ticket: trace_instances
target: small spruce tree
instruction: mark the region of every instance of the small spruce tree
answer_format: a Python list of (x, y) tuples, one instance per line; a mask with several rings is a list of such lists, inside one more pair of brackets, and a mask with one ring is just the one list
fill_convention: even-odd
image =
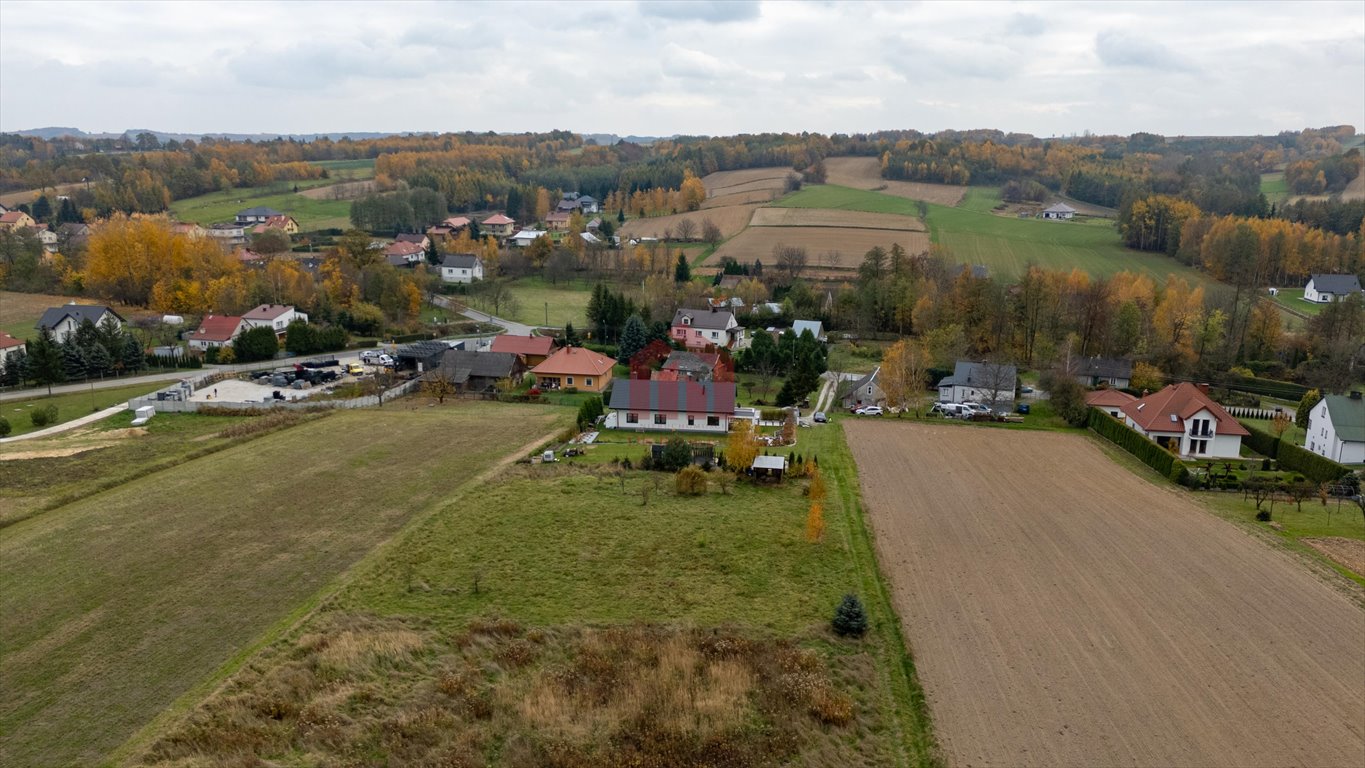
[(860, 637), (864, 635), (867, 629), (867, 619), (864, 607), (856, 595), (850, 593), (845, 595), (837, 609), (832, 621), (832, 626), (835, 633), (842, 637)]

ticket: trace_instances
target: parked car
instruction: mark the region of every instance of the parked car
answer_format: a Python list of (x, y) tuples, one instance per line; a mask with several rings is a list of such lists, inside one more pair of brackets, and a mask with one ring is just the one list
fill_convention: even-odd
[(351, 363), (346, 366), (346, 373), (356, 377), (362, 375), (366, 372), (362, 364), (356, 363)]
[(940, 415), (949, 418), (960, 418), (965, 409), (964, 405), (958, 403), (946, 402), (936, 402), (929, 411), (930, 415)]
[(1018, 414), (1026, 415), (1030, 413), (1030, 405), (1026, 403), (1020, 403), (1015, 409)]
[(873, 405), (860, 408), (855, 411), (855, 414), (863, 416), (879, 416), (883, 415), (883, 410), (882, 406)]
[(812, 417), (812, 421), (816, 423), (827, 423), (828, 421), (825, 413), (816, 411)]
[(1021, 387), (1020, 392), (1023, 394), (1030, 394), (1034, 393), (1034, 388), (1026, 385)]
[(381, 356), (385, 354), (380, 350), (371, 349), (362, 351), (359, 357), (361, 362), (367, 364), (375, 364)]
[(979, 414), (987, 415), (991, 414), (991, 409), (987, 406), (980, 403), (973, 402), (964, 404), (964, 408), (968, 411), (968, 416)]

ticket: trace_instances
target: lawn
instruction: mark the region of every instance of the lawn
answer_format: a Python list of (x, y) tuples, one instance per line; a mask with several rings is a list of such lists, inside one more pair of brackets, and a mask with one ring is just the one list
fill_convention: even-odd
[(1304, 288), (1280, 288), (1276, 296), (1267, 296), (1270, 300), (1283, 307), (1303, 315), (1316, 316), (1321, 312), (1324, 305), (1314, 302), (1310, 302), (1303, 299)]
[(374, 177), (375, 159), (363, 159), (311, 161), (311, 164), (327, 169), (330, 177), (325, 183), (369, 179)]
[[(1306, 433), (1303, 427), (1297, 424), (1291, 424), (1282, 439), (1304, 448), (1306, 437)], [(1266, 419), (1252, 419), (1248, 418), (1240, 420), (1268, 434), (1274, 434), (1271, 421)], [(1287, 407), (1292, 416), (1296, 406), (1292, 405)]]
[(1243, 526), (1255, 528), (1266, 534), (1274, 537), (1287, 547), (1330, 565), (1333, 569), (1365, 586), (1365, 573), (1356, 573), (1335, 562), (1301, 540), (1316, 537), (1335, 537), (1365, 541), (1365, 520), (1359, 508), (1352, 500), (1331, 498), (1325, 506), (1316, 498), (1303, 501), (1301, 510), (1295, 503), (1277, 500), (1272, 509), (1268, 503), (1262, 509), (1270, 509), (1274, 524), (1255, 521), (1256, 509), (1253, 501), (1244, 499), (1241, 493), (1202, 492), (1195, 495), (1206, 507), (1219, 516)]
[(350, 226), (350, 200), (315, 200), (293, 192), (292, 187), (297, 185), (300, 190), (335, 183), (327, 178), (295, 182), (277, 182), (269, 186), (232, 189), (178, 200), (171, 203), (170, 210), (181, 221), (197, 222), (204, 225), (233, 220), (237, 212), (245, 208), (263, 206), (273, 208), (294, 217), (303, 232), (332, 228), (344, 229)]
[[(0, 291), (0, 331), (20, 339), (29, 339), (37, 337), (36, 325), (46, 308), (61, 306), (74, 301), (83, 304), (94, 304), (99, 302), (92, 298), (6, 291)], [(145, 310), (139, 310), (121, 305), (115, 305), (115, 310), (127, 320), (131, 321), (135, 316), (150, 314)]]
[[(997, 189), (972, 187), (958, 208), (927, 203), (931, 240), (944, 246), (958, 263), (985, 264), (995, 278), (1016, 279), (1030, 263), (1055, 271), (1079, 268), (1102, 278), (1124, 270), (1146, 273), (1161, 283), (1171, 273), (1197, 284), (1218, 285), (1210, 278), (1165, 256), (1124, 248), (1111, 220), (1089, 219), (1064, 222), (997, 216), (989, 212), (999, 201)], [(917, 215), (917, 202), (870, 191), (825, 185), (811, 186), (774, 204), (789, 207), (830, 208)]]
[(1283, 203), (1289, 197), (1289, 193), (1283, 170), (1261, 174), (1260, 191), (1270, 203)]
[[(147, 394), (165, 386), (166, 382), (148, 383), (48, 396), (45, 389), (32, 390), (32, 398), (0, 401), (0, 415), (7, 419), (11, 426), (11, 437), (69, 421), (121, 403), (126, 403), (129, 399)], [(57, 420), (43, 427), (34, 427), (30, 417), (34, 409), (51, 405), (57, 407)]]
[[(588, 329), (586, 311), (593, 285), (584, 280), (567, 280), (554, 284), (541, 277), (528, 277), (515, 280), (509, 284), (517, 305), (512, 312), (503, 311), (506, 319), (537, 326), (545, 325), (561, 328), (567, 323), (572, 323), (581, 334)], [(474, 304), (478, 309), (477, 296), (473, 296)]]
[[(736, 649), (788, 643), (804, 648), (805, 668), (814, 676), (825, 670), (854, 705), (852, 722), (804, 731), (795, 764), (934, 765), (927, 715), (862, 522), (856, 474), (839, 428), (802, 431), (799, 450), (818, 458), (829, 485), (823, 542), (805, 541), (807, 502), (798, 479), (773, 488), (731, 483), (726, 493), (714, 482), (703, 497), (679, 497), (668, 474), (619, 470), (591, 460), (508, 467), (492, 482), (451, 497), (441, 510), (412, 528), (381, 558), (359, 569), (341, 594), (307, 624), (277, 644), (153, 751), (168, 762), (201, 745), (227, 743), (226, 729), (256, 729), (263, 718), (232, 703), (283, 695), (289, 711), (321, 712), (345, 702), (308, 683), (298, 662), (326, 648), (406, 646), (418, 651), (381, 657), (378, 676), (354, 663), (330, 678), (351, 691), (357, 676), (369, 678), (384, 718), (377, 723), (373, 707), (346, 708), (353, 723), (323, 743), (307, 722), (286, 712), (257, 757), (282, 759), (306, 750), (368, 754), (372, 763), (389, 754), (383, 734), (417, 726), (417, 706), (424, 721), (450, 723), (408, 756), (431, 755), (432, 745), (459, 745), (474, 764), (540, 765), (532, 746), (549, 742), (570, 755), (591, 754), (570, 764), (617, 764), (602, 753), (622, 748), (619, 736), (616, 697), (646, 681), (617, 676), (599, 694), (575, 704), (560, 700), (557, 683), (601, 676), (631, 637), (709, 637)], [(867, 604), (872, 631), (863, 641), (839, 641), (827, 628), (834, 606), (846, 592), (858, 592)], [(789, 722), (771, 722), (771, 705), (746, 712), (742, 749)], [(660, 706), (689, 712), (688, 660)], [(465, 717), (471, 683), (484, 697), (479, 718)], [(580, 647), (584, 633), (608, 640)], [(437, 699), (426, 693), (432, 680), (441, 680)], [(682, 728), (706, 731), (707, 725), (693, 721)], [(679, 663), (659, 655), (658, 669)], [(668, 657), (692, 658), (677, 648)]]
[(567, 410), (467, 402), (436, 408), (400, 399), (380, 410), (348, 411), (277, 432), (130, 482), (0, 530), (0, 615), (5, 616), (5, 648), (0, 660), (0, 733), (0, 765), (42, 766), (103, 764), (117, 747), (183, 696), (198, 700), (234, 659), (241, 661), (270, 631), (293, 623), (337, 577), (414, 517), (433, 507), (504, 456), (521, 450), (567, 420)]

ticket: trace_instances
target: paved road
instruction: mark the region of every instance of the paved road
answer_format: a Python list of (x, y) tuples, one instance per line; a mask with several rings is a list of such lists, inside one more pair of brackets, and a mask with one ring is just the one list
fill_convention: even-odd
[(447, 297), (436, 296), (434, 302), (450, 310), (459, 312), (462, 316), (475, 321), (498, 325), (504, 329), (506, 333), (516, 335), (531, 335), (534, 330), (533, 326), (519, 323), (495, 316), (488, 313), (466, 308), (461, 310), (458, 304)]
[(80, 427), (109, 417), (118, 414), (126, 409), (126, 404), (119, 404), (97, 412), (60, 424), (9, 438), (0, 438), (0, 445), (13, 442), (46, 437)]

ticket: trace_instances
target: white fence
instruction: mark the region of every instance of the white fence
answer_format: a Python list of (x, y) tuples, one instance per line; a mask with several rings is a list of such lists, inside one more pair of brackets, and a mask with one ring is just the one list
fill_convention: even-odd
[(1255, 408), (1236, 406), (1223, 406), (1228, 413), (1236, 418), (1243, 418), (1269, 420), (1273, 419), (1277, 413), (1283, 413), (1287, 414), (1291, 422), (1295, 422), (1296, 414), (1293, 410), (1284, 410), (1278, 411), (1269, 409)]
[(218, 400), (208, 401), (193, 401), (188, 399), (193, 392), (225, 379), (235, 378), (234, 374), (218, 372), (191, 379), (184, 380), (158, 391), (166, 393), (176, 393), (177, 399), (158, 399), (156, 393), (128, 401), (128, 409), (133, 410), (143, 406), (153, 406), (158, 413), (192, 413), (204, 410), (237, 410), (244, 411), (274, 409), (303, 410), (336, 409), (350, 409), (379, 406), (383, 401), (411, 393), (421, 385), (419, 379), (410, 379), (379, 394), (347, 399), (332, 399), (289, 401), (230, 402)]

